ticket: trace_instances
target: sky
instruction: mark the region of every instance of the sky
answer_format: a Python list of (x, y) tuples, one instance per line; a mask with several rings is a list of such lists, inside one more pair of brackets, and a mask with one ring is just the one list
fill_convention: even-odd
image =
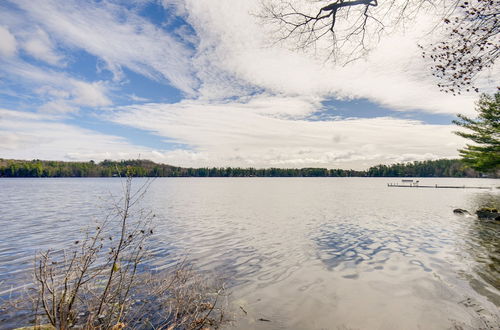
[[(259, 17), (261, 0), (84, 0), (17, 0), (0, 2), (0, 158), (62, 160), (69, 161), (140, 158), (180, 166), (200, 167), (211, 166), (272, 167), (315, 167), (363, 169), (373, 165), (419, 160), (459, 157), (457, 150), (467, 142), (452, 133), (457, 129), (451, 122), (457, 113), (473, 116), (477, 93), (454, 96), (439, 91), (429, 69), (430, 63), (420, 56), (418, 45), (433, 39), (429, 32), (436, 21), (427, 12), (412, 24), (388, 33), (375, 42), (369, 54), (362, 59), (341, 65), (306, 51), (296, 51), (287, 44), (274, 42), (273, 28)], [(499, 73), (498, 65), (479, 77), (478, 84), (483, 92), (495, 85), (494, 77)]]

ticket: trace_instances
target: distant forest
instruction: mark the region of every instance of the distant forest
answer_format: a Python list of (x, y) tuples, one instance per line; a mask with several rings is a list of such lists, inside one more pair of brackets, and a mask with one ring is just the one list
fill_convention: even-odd
[(74, 162), (31, 160), (32, 161), (0, 159), (0, 177), (112, 177), (130, 175), (136, 177), (482, 177), (481, 173), (468, 168), (459, 159), (444, 159), (374, 166), (364, 171), (338, 169), (312, 168), (291, 169), (285, 168), (268, 168), (264, 169), (232, 167), (216, 168), (186, 168), (157, 163), (147, 160), (135, 160), (113, 161), (107, 160), (97, 163), (93, 161), (85, 162)]

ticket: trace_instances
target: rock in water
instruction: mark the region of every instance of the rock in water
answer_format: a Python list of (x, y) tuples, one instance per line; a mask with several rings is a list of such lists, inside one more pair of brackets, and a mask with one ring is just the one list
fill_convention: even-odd
[(471, 213), (464, 209), (456, 208), (458, 209), (454, 209), (453, 212), (453, 213), (463, 215), (468, 215)]
[(493, 208), (481, 208), (476, 211), (477, 218), (479, 219), (498, 220), (500, 220), (500, 214), (497, 209)]

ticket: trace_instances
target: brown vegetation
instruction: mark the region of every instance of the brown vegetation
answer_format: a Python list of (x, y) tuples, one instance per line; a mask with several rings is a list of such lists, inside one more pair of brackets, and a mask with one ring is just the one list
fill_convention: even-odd
[(36, 329), (44, 327), (63, 329), (79, 328), (86, 329), (126, 329), (143, 328), (166, 329), (195, 329), (216, 328), (227, 319), (223, 309), (224, 284), (208, 280), (198, 274), (184, 261), (172, 270), (159, 272), (140, 270), (147, 255), (147, 238), (153, 234), (152, 223), (155, 214), (137, 207), (152, 180), (146, 181), (138, 190), (132, 191), (132, 181), (130, 177), (123, 183), (123, 197), (112, 205), (112, 212), (81, 240), (73, 242), (73, 247), (62, 251), (45, 251), (36, 255), (34, 271), (34, 285), (30, 287), (25, 295), (17, 299), (14, 305), (22, 313), (32, 316), (30, 321)]

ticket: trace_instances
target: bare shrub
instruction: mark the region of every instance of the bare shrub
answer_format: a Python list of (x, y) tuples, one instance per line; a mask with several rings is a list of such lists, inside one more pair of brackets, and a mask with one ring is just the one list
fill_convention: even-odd
[(186, 264), (182, 263), (173, 271), (153, 274), (147, 273), (141, 276), (142, 285), (136, 289), (132, 297), (135, 302), (129, 310), (127, 317), (129, 325), (146, 325), (156, 329), (190, 329), (217, 328), (228, 319), (225, 313), (225, 308), (227, 304), (225, 290), (223, 283), (213, 280), (209, 280), (196, 272)]
[(48, 325), (58, 329), (82, 328), (87, 329), (140, 329), (144, 328), (165, 329), (190, 329), (217, 328), (226, 321), (223, 300), (225, 296), (223, 284), (208, 280), (198, 274), (184, 261), (171, 270), (159, 272), (140, 270), (147, 255), (147, 238), (153, 234), (152, 220), (155, 214), (139, 207), (139, 203), (152, 181), (148, 180), (133, 192), (131, 177), (127, 177), (123, 183), (123, 197), (112, 203), (111, 213), (80, 241), (73, 242), (73, 246), (62, 251), (45, 251), (36, 255), (34, 269), (34, 285), (28, 288), (28, 294), (11, 305), (21, 313), (30, 312), (35, 329)]

